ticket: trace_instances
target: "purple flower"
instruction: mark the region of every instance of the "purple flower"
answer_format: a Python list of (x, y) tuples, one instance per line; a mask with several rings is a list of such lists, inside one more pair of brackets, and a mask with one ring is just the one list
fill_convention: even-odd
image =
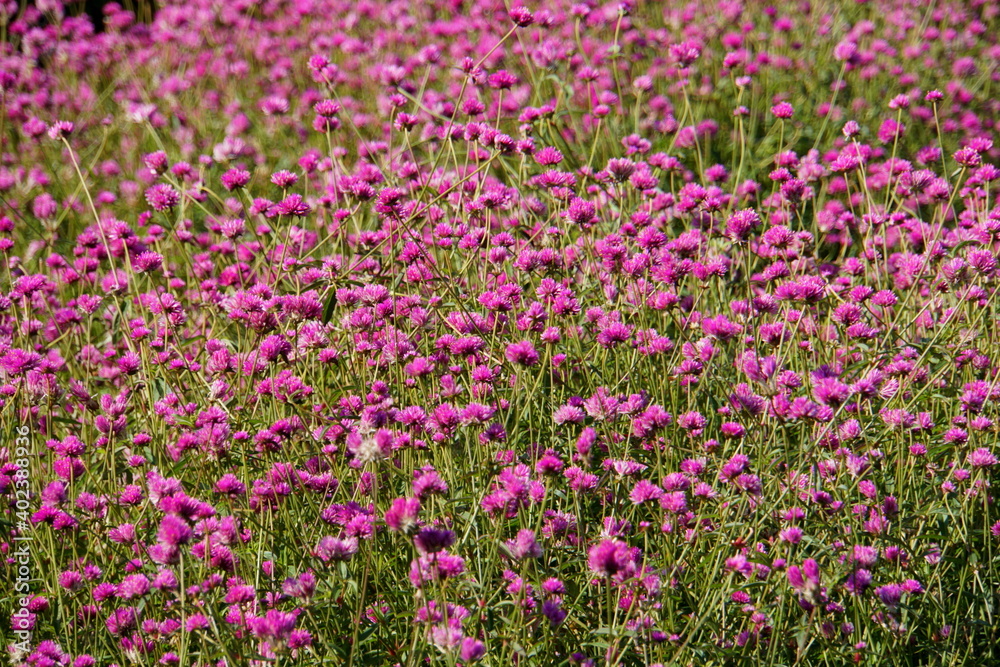
[(271, 182), (281, 188), (289, 188), (297, 182), (299, 177), (295, 173), (285, 170), (281, 170), (271, 174)]
[(734, 242), (738, 243), (747, 241), (755, 229), (760, 226), (761, 222), (760, 218), (756, 212), (752, 209), (744, 209), (737, 212), (730, 216), (726, 224), (725, 235)]
[(311, 210), (310, 206), (306, 204), (301, 195), (293, 193), (274, 205), (274, 210), (278, 215), (298, 217), (303, 217), (308, 215)]
[(72, 134), (75, 128), (74, 123), (67, 121), (60, 120), (51, 125), (48, 130), (48, 136), (53, 140), (58, 140), (67, 137)]
[(611, 322), (599, 332), (596, 338), (597, 342), (603, 347), (609, 349), (616, 347), (620, 344), (628, 341), (632, 334), (633, 328), (620, 322)]
[(851, 396), (851, 389), (849, 385), (845, 384), (834, 377), (825, 377), (814, 380), (813, 386), (813, 397), (819, 402), (825, 405), (836, 407), (844, 403)]
[(0, 358), (0, 366), (8, 375), (17, 376), (22, 375), (33, 369), (37, 368), (41, 360), (41, 356), (37, 353), (24, 350), (17, 348), (10, 350)]
[(744, 577), (749, 578), (753, 572), (753, 564), (744, 556), (738, 555), (726, 559), (724, 566), (725, 571), (742, 574)]
[(764, 398), (754, 393), (746, 383), (740, 383), (735, 388), (735, 393), (731, 394), (729, 398), (732, 405), (738, 412), (753, 417), (757, 416), (763, 413), (766, 406), (766, 402)]
[(558, 601), (552, 599), (543, 601), (542, 608), (542, 613), (549, 622), (551, 627), (555, 628), (562, 624), (568, 614), (562, 609)]
[(627, 578), (634, 574), (636, 567), (630, 548), (622, 541), (615, 539), (607, 539), (590, 548), (588, 555), (588, 568), (594, 573), (602, 577), (614, 577)]
[(227, 473), (216, 482), (214, 489), (216, 493), (227, 495), (242, 495), (247, 490), (242, 481), (232, 473)]
[(889, 584), (875, 588), (875, 592), (884, 605), (892, 609), (898, 608), (901, 600), (903, 589), (899, 584)]
[(526, 27), (531, 25), (534, 20), (532, 13), (526, 8), (522, 6), (517, 6), (510, 10), (509, 15), (514, 24), (519, 27)]
[(539, 359), (538, 353), (529, 341), (520, 341), (522, 342), (509, 344), (506, 349), (506, 358), (513, 364), (529, 367), (537, 364)]
[(844, 583), (844, 588), (851, 594), (855, 596), (860, 596), (865, 591), (872, 581), (872, 575), (870, 571), (866, 569), (859, 569), (850, 573)]
[(534, 531), (527, 529), (523, 529), (518, 532), (516, 539), (506, 541), (505, 545), (514, 559), (521, 560), (531, 558), (540, 558), (543, 552), (540, 544), (536, 541)]
[(856, 545), (851, 555), (851, 562), (857, 567), (867, 569), (873, 569), (878, 562), (879, 554), (878, 550), (874, 547), (862, 545)]
[(630, 500), (635, 504), (641, 504), (646, 502), (659, 500), (663, 495), (663, 490), (658, 486), (649, 481), (644, 479), (636, 483), (629, 496)]
[(596, 207), (594, 203), (581, 199), (577, 198), (572, 200), (564, 215), (572, 223), (586, 229), (599, 222), (596, 213)]
[(109, 632), (120, 637), (125, 635), (134, 629), (138, 626), (139, 618), (138, 610), (134, 607), (122, 607), (113, 611), (106, 620), (106, 626)]
[(318, 558), (324, 562), (333, 561), (348, 561), (358, 551), (359, 545), (357, 537), (337, 538), (331, 536), (327, 536), (320, 539), (313, 552)]
[(143, 574), (135, 574), (125, 578), (117, 588), (117, 597), (124, 599), (130, 599), (144, 596), (150, 589), (150, 582)]
[(414, 542), (418, 552), (425, 555), (438, 552), (448, 548), (454, 543), (455, 538), (455, 534), (452, 530), (433, 528), (424, 528), (419, 531), (414, 538)]
[(794, 111), (793, 106), (787, 102), (781, 102), (771, 107), (771, 112), (775, 118), (782, 119), (788, 119), (792, 118)]
[(226, 190), (231, 191), (246, 186), (252, 177), (249, 171), (234, 168), (223, 173), (220, 179), (223, 186)]
[(185, 520), (175, 515), (171, 514), (164, 517), (161, 521), (158, 533), (158, 539), (161, 545), (176, 546), (187, 544), (191, 539), (193, 535), (193, 531)]
[(168, 157), (164, 151), (156, 151), (143, 156), (143, 164), (155, 175), (159, 176), (165, 173), (169, 166), (169, 162)]
[(790, 526), (780, 531), (778, 537), (783, 541), (793, 544), (798, 544), (801, 540), (804, 534), (802, 528), (795, 526)]
[(881, 143), (888, 144), (898, 140), (903, 134), (906, 126), (891, 118), (886, 118), (881, 125), (877, 133), (877, 137)]
[(280, 611), (272, 608), (264, 616), (250, 619), (247, 624), (254, 636), (266, 640), (272, 646), (276, 644), (280, 645), (286, 643), (295, 627), (298, 617), (293, 613)]
[(612, 158), (607, 162), (606, 170), (612, 179), (620, 183), (627, 181), (631, 175), (635, 172), (636, 164), (626, 158)]
[(750, 459), (745, 455), (737, 454), (730, 458), (728, 462), (722, 466), (719, 476), (720, 481), (729, 481), (734, 479), (748, 469)]
[(413, 585), (418, 588), (425, 583), (444, 580), (456, 577), (463, 573), (465, 569), (465, 561), (459, 556), (443, 551), (428, 553), (420, 556), (411, 562), (410, 580)]
[(988, 448), (978, 448), (968, 455), (967, 460), (969, 465), (974, 468), (985, 468), (997, 465), (998, 459)]
[(977, 249), (969, 252), (967, 258), (968, 262), (978, 274), (988, 277), (995, 272), (997, 265), (996, 257), (988, 250)]
[(581, 423), (584, 421), (586, 414), (583, 409), (577, 406), (569, 405), (562, 405), (553, 414), (553, 420), (558, 426), (566, 423)]
[(412, 486), (413, 493), (419, 499), (436, 494), (445, 495), (448, 490), (448, 485), (432, 467), (428, 466), (422, 469), (414, 471), (414, 480)]
[(67, 571), (60, 573), (58, 579), (58, 583), (60, 587), (70, 591), (76, 591), (83, 587), (84, 582), (83, 575), (75, 571)]
[(148, 189), (145, 194), (146, 199), (149, 204), (155, 211), (162, 212), (167, 211), (175, 207), (180, 201), (180, 194), (170, 185), (161, 183), (153, 186)]
[(163, 261), (163, 257), (159, 253), (148, 251), (138, 255), (133, 262), (133, 267), (137, 273), (145, 273), (159, 269), (162, 265)]
[(385, 521), (390, 530), (407, 534), (413, 531), (418, 526), (418, 517), (421, 507), (420, 500), (416, 498), (399, 497), (394, 500), (390, 509), (385, 512)]
[(693, 63), (700, 57), (701, 52), (701, 48), (695, 41), (687, 41), (681, 43), (671, 44), (669, 48), (669, 53), (675, 60), (679, 64), (683, 67), (687, 67)]
[(311, 571), (306, 571), (296, 578), (289, 578), (284, 581), (282, 585), (282, 592), (287, 595), (304, 600), (308, 600), (314, 594), (317, 582), (316, 575)]
[(820, 584), (820, 574), (818, 563), (813, 559), (806, 559), (803, 563), (802, 567), (796, 566), (790, 566), (787, 571), (787, 576), (791, 585), (798, 590), (806, 590), (812, 588), (818, 588)]
[(486, 651), (485, 645), (481, 642), (471, 637), (466, 637), (462, 639), (459, 650), (459, 656), (463, 663), (471, 663), (479, 660), (485, 655)]

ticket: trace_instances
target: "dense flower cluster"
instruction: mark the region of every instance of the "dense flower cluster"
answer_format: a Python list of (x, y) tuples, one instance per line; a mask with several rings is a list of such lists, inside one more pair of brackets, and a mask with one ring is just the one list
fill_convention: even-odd
[(0, 445), (2, 633), (13, 665), (90, 665), (445, 664), (993, 664), (999, 661), (1000, 521), (992, 486), (1000, 471), (1000, 313), (1000, 137), (1000, 2), (667, 2), (371, 0), (173, 0), (104, 7), (103, 26), (73, 15), (77, 2), (30, 3), (0, 2), (0, 423), (20, 438)]

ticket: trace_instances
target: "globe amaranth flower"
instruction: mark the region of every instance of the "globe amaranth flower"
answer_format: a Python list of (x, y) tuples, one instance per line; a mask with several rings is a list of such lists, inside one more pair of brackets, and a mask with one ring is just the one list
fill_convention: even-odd
[(248, 624), (253, 635), (268, 642), (272, 649), (282, 646), (288, 642), (295, 628), (297, 618), (294, 613), (271, 609), (263, 616), (249, 619)]
[(439, 552), (451, 546), (455, 540), (455, 533), (451, 530), (435, 528), (424, 528), (418, 532), (414, 538), (414, 543), (418, 552), (425, 555)]
[(734, 242), (739, 243), (747, 241), (755, 229), (760, 226), (761, 222), (759, 215), (752, 209), (745, 209), (736, 212), (729, 218), (726, 224), (725, 231), (725, 236)]
[(193, 531), (185, 520), (175, 515), (167, 515), (161, 521), (157, 536), (160, 544), (172, 546), (178, 546), (186, 544), (192, 539)]
[(180, 201), (180, 194), (170, 185), (161, 183), (153, 186), (148, 189), (145, 194), (146, 199), (149, 204), (155, 211), (164, 212), (172, 209), (177, 206)]
[(794, 108), (789, 102), (781, 102), (771, 107), (771, 112), (775, 118), (782, 119), (791, 119), (794, 113)]
[(511, 19), (517, 27), (528, 27), (533, 23), (534, 19), (532, 12), (523, 6), (517, 6), (510, 10), (509, 15)]
[(75, 128), (74, 123), (67, 121), (60, 120), (51, 125), (48, 130), (48, 136), (53, 140), (58, 140), (63, 139), (72, 134)]
[(438, 552), (424, 554), (411, 562), (410, 579), (414, 587), (420, 588), (423, 584), (457, 577), (465, 571), (465, 562), (463, 558), (454, 554), (450, 554), (446, 549)]
[(385, 512), (385, 522), (388, 528), (393, 531), (408, 534), (417, 527), (419, 514), (421, 507), (420, 500), (416, 498), (399, 497), (394, 500), (390, 509)]
[(538, 353), (530, 341), (522, 341), (517, 343), (513, 343), (507, 346), (506, 352), (506, 356), (509, 361), (514, 364), (524, 366), (532, 366), (538, 363), (539, 357)]
[(967, 460), (969, 465), (974, 468), (983, 468), (995, 466), (998, 462), (998, 458), (987, 448), (978, 448), (969, 454)]
[(314, 550), (314, 554), (321, 560), (325, 562), (332, 561), (348, 561), (358, 550), (359, 546), (357, 537), (337, 538), (330, 536), (321, 538)]
[(588, 566), (591, 572), (599, 576), (608, 578), (627, 579), (635, 573), (637, 568), (630, 548), (622, 541), (615, 539), (606, 539), (590, 548), (588, 554)]
[(506, 541), (505, 545), (514, 559), (519, 560), (542, 557), (542, 546), (536, 541), (534, 531), (528, 529), (524, 529), (519, 531), (515, 539)]
[(223, 173), (220, 179), (223, 186), (227, 191), (232, 191), (245, 186), (249, 183), (251, 176), (250, 172), (245, 170), (233, 168)]

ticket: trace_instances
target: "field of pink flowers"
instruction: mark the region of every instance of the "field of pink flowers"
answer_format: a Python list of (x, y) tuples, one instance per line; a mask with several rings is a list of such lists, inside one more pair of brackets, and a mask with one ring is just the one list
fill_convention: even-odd
[(1000, 1), (989, 0), (611, 2), (550, 0), (182, 0), (108, 6), (96, 27), (70, 0), (0, 1), (0, 632), (8, 664), (42, 667), (377, 665), (1000, 665), (1000, 514), (994, 496), (1000, 468), (1000, 201)]

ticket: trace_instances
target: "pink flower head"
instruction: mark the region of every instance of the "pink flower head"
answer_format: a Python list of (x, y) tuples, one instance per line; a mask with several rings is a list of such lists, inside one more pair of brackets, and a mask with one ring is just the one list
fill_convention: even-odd
[(325, 562), (332, 561), (347, 561), (359, 550), (358, 537), (336, 538), (329, 536), (321, 538), (314, 550), (314, 554), (321, 560)]
[(509, 15), (514, 24), (519, 27), (526, 27), (531, 25), (534, 21), (534, 17), (530, 10), (522, 6), (518, 6), (511, 9)]
[(145, 196), (148, 203), (155, 211), (162, 212), (172, 209), (180, 202), (180, 195), (172, 186), (162, 183), (153, 186), (147, 190)]
[(542, 546), (536, 541), (534, 531), (527, 529), (523, 529), (518, 532), (516, 539), (506, 541), (505, 545), (514, 559), (519, 560), (542, 557)]
[(400, 532), (407, 534), (415, 530), (418, 524), (418, 518), (421, 507), (420, 500), (416, 498), (399, 497), (394, 500), (390, 509), (385, 512), (385, 521), (388, 528), (395, 532)]
[(53, 140), (58, 140), (63, 139), (73, 133), (75, 127), (73, 122), (60, 120), (51, 125), (48, 130), (48, 136)]
[(988, 448), (978, 448), (972, 452), (967, 456), (968, 465), (974, 468), (985, 468), (997, 465), (998, 459)]
[(588, 555), (588, 567), (594, 573), (602, 577), (616, 577), (622, 579), (630, 578), (636, 572), (636, 565), (633, 559), (631, 549), (622, 541), (615, 539), (607, 539), (590, 548)]
[(224, 188), (228, 191), (232, 191), (245, 186), (249, 183), (251, 176), (250, 172), (245, 170), (233, 168), (223, 173), (220, 179)]
[(794, 113), (794, 108), (789, 102), (781, 102), (771, 107), (771, 113), (778, 119), (791, 119)]
[(521, 341), (521, 342), (509, 344), (506, 350), (506, 358), (512, 363), (517, 365), (529, 367), (537, 364), (539, 360), (539, 355), (530, 341)]
[(187, 544), (191, 539), (193, 535), (193, 531), (185, 520), (175, 515), (171, 514), (164, 517), (161, 521), (158, 533), (158, 539), (160, 543), (164, 545), (175, 546)]
[(272, 644), (283, 644), (289, 639), (297, 621), (297, 616), (293, 613), (280, 611), (272, 608), (262, 617), (250, 619), (248, 624), (252, 633), (257, 637), (265, 640)]

